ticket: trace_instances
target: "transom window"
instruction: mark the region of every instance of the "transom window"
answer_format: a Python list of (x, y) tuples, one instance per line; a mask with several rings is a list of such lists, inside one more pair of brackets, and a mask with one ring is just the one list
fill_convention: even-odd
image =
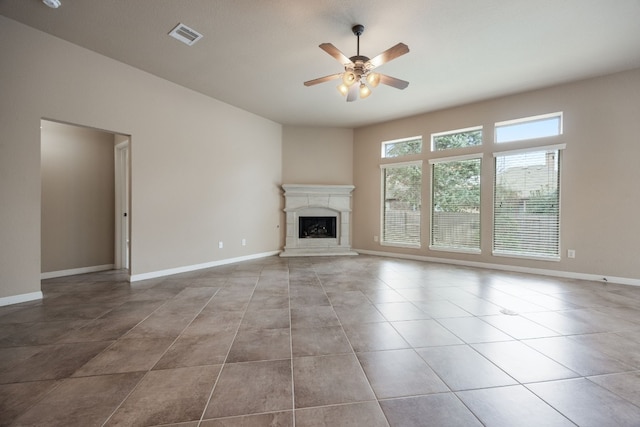
[(422, 137), (420, 136), (401, 139), (390, 141), (386, 141), (382, 143), (382, 158), (388, 158), (399, 157), (416, 154), (420, 154), (422, 151)]
[(536, 116), (513, 120), (495, 123), (495, 143), (502, 143), (562, 135), (562, 112), (549, 114)]
[(437, 151), (468, 147), (478, 146), (482, 144), (482, 126), (438, 133), (432, 134), (431, 137), (431, 147), (432, 151)]

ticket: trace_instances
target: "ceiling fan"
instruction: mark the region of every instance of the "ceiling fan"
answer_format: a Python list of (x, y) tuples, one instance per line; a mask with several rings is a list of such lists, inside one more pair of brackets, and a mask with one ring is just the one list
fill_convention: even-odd
[(359, 94), (361, 98), (367, 98), (371, 93), (370, 88), (366, 85), (365, 81), (372, 87), (377, 87), (381, 83), (400, 89), (404, 89), (408, 86), (409, 82), (379, 73), (373, 72), (375, 68), (409, 52), (408, 46), (403, 43), (399, 43), (371, 59), (360, 55), (359, 37), (364, 31), (364, 26), (359, 24), (352, 27), (352, 31), (357, 37), (357, 54), (349, 58), (330, 43), (321, 43), (319, 47), (344, 65), (344, 72), (326, 76), (304, 82), (304, 86), (310, 86), (336, 79), (342, 79), (342, 83), (338, 87), (338, 91), (346, 98), (347, 102), (355, 101)]

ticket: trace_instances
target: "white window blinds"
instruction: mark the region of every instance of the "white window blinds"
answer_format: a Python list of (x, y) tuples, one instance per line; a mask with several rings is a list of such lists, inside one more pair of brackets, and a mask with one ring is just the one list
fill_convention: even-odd
[(422, 175), (422, 162), (412, 162), (408, 163), (389, 165), (381, 165), (382, 173), (383, 206), (382, 219), (382, 243), (401, 246), (420, 247), (421, 201)]
[(432, 161), (431, 249), (455, 250), (480, 252), (480, 192), (481, 158), (474, 158), (456, 158), (448, 160)]
[(559, 234), (560, 222), (560, 154), (565, 145), (538, 148), (530, 151), (519, 151), (495, 154), (493, 254), (497, 255), (518, 256), (551, 259), (558, 259), (560, 254)]

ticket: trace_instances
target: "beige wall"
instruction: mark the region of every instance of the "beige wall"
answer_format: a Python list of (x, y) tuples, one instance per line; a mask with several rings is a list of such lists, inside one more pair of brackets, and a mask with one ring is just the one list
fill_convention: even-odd
[[(134, 275), (275, 251), (280, 248), (282, 219), (280, 189), (282, 169), (282, 129), (280, 125), (45, 34), (0, 16), (0, 91), (2, 95), (0, 105), (0, 199), (2, 203), (0, 221), (0, 298), (40, 292), (40, 214), (41, 210), (40, 159), (40, 122), (43, 118), (131, 135), (132, 189), (132, 249), (131, 270)], [(218, 241), (224, 241), (224, 249), (218, 249)], [(243, 238), (247, 240), (247, 246), (240, 246)]]
[[(639, 249), (640, 223), (637, 219), (640, 208), (640, 167), (640, 69), (426, 114), (357, 129), (354, 140), (354, 184), (358, 190), (354, 195), (353, 248), (373, 251), (401, 253), (419, 256), (451, 259), (635, 279), (640, 279)], [(493, 153), (499, 148), (492, 143), (494, 122), (558, 111), (564, 111), (564, 133), (560, 138), (547, 138), (542, 144), (566, 143), (562, 159), (561, 184), (561, 262), (533, 261), (491, 256)], [(481, 213), (481, 255), (466, 255), (429, 250), (429, 166), (427, 161), (432, 155), (429, 151), (429, 134), (480, 125), (485, 126)], [(412, 158), (424, 159), (423, 182), (422, 249), (416, 250), (391, 248), (374, 242), (373, 236), (380, 234), (380, 141), (422, 135), (425, 142), (424, 154)], [(528, 144), (514, 143), (498, 147), (502, 149), (521, 148)], [(566, 249), (576, 249), (576, 259), (566, 258)], [(469, 152), (462, 149), (457, 154)]]
[(42, 272), (50, 272), (114, 264), (114, 135), (110, 133), (52, 122), (43, 120), (41, 132), (41, 257)]
[(353, 129), (305, 127), (285, 126), (283, 130), (283, 170), (282, 175), (283, 183), (291, 184), (351, 185), (353, 181)]

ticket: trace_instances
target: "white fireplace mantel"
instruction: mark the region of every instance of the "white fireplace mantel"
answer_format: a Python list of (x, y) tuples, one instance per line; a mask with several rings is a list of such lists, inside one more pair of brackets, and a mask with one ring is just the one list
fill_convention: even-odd
[[(350, 222), (351, 212), (351, 194), (355, 187), (351, 185), (317, 185), (285, 184), (281, 186), (284, 190), (286, 222), (286, 241), (284, 251), (279, 255), (283, 257), (299, 256), (357, 255), (357, 253), (351, 250), (350, 241), (351, 226)], [(331, 216), (336, 217), (336, 238), (299, 238), (299, 218), (309, 216)]]

